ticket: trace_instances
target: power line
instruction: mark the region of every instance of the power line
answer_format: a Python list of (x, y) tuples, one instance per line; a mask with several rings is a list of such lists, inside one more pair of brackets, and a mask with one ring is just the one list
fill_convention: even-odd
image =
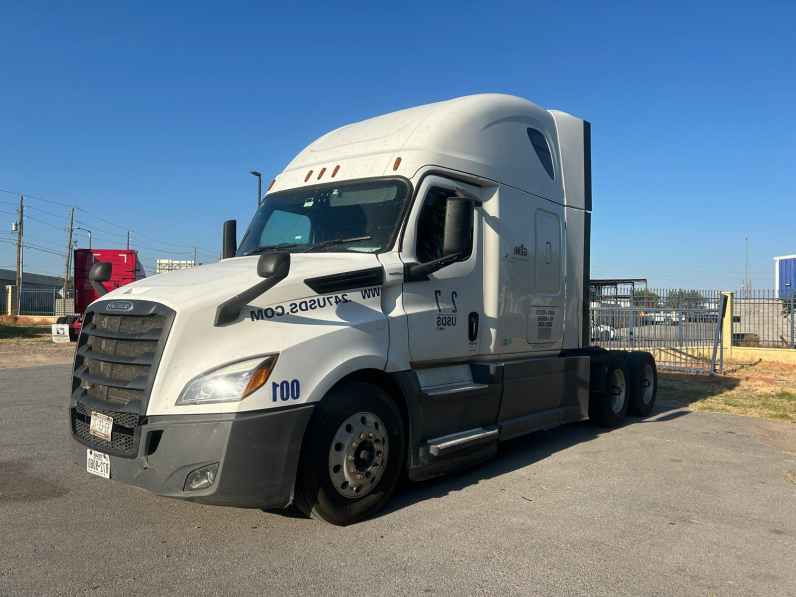
[(28, 205), (27, 207), (28, 209), (32, 209), (57, 218), (67, 220), (66, 216), (64, 216), (52, 213), (45, 210), (40, 209), (36, 207)]
[[(85, 209), (31, 195), (27, 195), (23, 193), (18, 193), (2, 189), (0, 189), (0, 192), (16, 195), (22, 195), (27, 198), (36, 200), (69, 208), (72, 208), (96, 219), (123, 230), (128, 230), (127, 227), (118, 225), (92, 213)], [(142, 237), (154, 242), (168, 246), (181, 247), (192, 249), (195, 245), (185, 245), (170, 243), (153, 238), (134, 230), (129, 231), (135, 233)], [(212, 255), (213, 251), (198, 247)], [(109, 234), (114, 234), (114, 233), (103, 231)]]
[[(142, 245), (152, 250), (159, 251), (162, 253), (174, 254), (183, 255), (190, 253), (190, 251), (181, 251), (179, 252), (160, 249), (147, 244), (133, 237), (131, 239), (131, 244), (134, 240), (138, 244)], [(180, 244), (175, 246), (181, 246)]]
[(121, 234), (115, 233), (102, 229), (98, 228), (92, 224), (83, 222), (79, 220), (74, 220), (79, 224), (86, 226), (91, 226), (92, 233), (95, 230), (101, 232), (114, 236), (118, 236), (121, 238), (125, 238), (126, 234)]
[[(114, 223), (93, 214), (84, 209), (78, 208), (82, 212), (108, 224), (124, 230), (129, 230), (130, 232), (154, 242), (168, 246), (179, 247), (184, 247), (192, 249), (195, 245), (185, 245), (170, 243), (156, 239), (155, 239), (137, 231)], [(203, 251), (210, 251), (203, 248)]]
[(34, 217), (30, 216), (25, 216), (26, 219), (30, 219), (49, 226), (56, 229), (64, 231), (65, 229)]

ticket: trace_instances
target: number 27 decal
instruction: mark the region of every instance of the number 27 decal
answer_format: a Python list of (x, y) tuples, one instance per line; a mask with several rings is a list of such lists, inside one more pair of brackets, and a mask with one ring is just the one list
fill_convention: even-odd
[[(439, 300), (442, 294), (442, 290), (434, 290), (436, 303), (438, 310), (438, 312), (442, 313), (442, 308)], [(456, 291), (451, 291), (451, 301), (453, 305), (452, 313), (457, 313), (456, 298), (458, 295)]]
[(300, 382), (296, 379), (291, 380), (284, 380), (280, 382), (272, 382), (272, 401), (277, 403), (278, 399), (282, 401), (297, 400), (300, 398)]

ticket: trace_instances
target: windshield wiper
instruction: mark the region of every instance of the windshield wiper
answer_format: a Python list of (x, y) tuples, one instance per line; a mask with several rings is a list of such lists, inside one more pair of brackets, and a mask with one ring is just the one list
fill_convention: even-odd
[(317, 249), (322, 247), (351, 242), (371, 240), (373, 238), (370, 236), (363, 236), (359, 237), (345, 238), (332, 239), (321, 242), (301, 252), (311, 252)]
[(244, 256), (248, 256), (263, 253), (274, 250), (296, 247), (298, 243), (278, 243), (280, 244), (261, 246), (251, 251), (247, 252)]

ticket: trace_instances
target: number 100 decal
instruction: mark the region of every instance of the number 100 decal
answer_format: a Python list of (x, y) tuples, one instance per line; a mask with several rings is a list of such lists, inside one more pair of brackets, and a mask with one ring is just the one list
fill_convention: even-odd
[(297, 400), (300, 398), (300, 382), (296, 379), (291, 380), (284, 380), (278, 383), (276, 382), (272, 382), (272, 402), (282, 401)]

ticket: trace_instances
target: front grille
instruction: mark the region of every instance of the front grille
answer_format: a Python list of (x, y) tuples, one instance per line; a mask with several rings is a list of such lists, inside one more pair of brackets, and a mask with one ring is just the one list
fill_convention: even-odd
[(81, 402), (76, 402), (76, 413), (90, 420), (93, 411), (112, 418), (115, 427), (117, 425), (131, 429), (135, 429), (139, 425), (141, 418), (138, 413), (119, 412), (96, 408), (93, 408)]
[[(158, 360), (163, 348), (174, 313), (162, 305), (145, 301), (136, 301), (132, 311), (123, 314), (103, 312), (103, 303), (86, 313), (78, 344), (73, 375), (71, 418), (73, 435), (80, 442), (103, 451), (129, 457), (136, 456), (140, 426), (144, 423), (144, 416)], [(89, 429), (92, 411), (114, 418), (110, 442), (91, 435)]]
[(90, 422), (88, 423), (76, 418), (74, 422), (74, 431), (75, 435), (83, 440), (83, 443), (88, 443), (95, 447), (100, 451), (105, 452), (114, 452), (126, 455), (134, 455), (136, 446), (136, 440), (134, 432), (130, 434), (112, 431), (110, 442), (90, 434)]

